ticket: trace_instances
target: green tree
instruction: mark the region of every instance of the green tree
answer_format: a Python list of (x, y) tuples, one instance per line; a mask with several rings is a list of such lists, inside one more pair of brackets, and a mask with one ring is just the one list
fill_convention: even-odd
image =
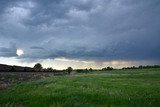
[(102, 68), (102, 71), (113, 70), (113, 68), (108, 66), (107, 68)]
[(68, 67), (66, 71), (68, 72), (69, 75), (73, 70), (72, 67)]
[(91, 72), (94, 70), (91, 68), (88, 70)]
[(46, 71), (52, 72), (54, 70), (52, 69), (54, 68), (50, 67), (46, 69), (48, 70)]
[(41, 64), (40, 63), (36, 63), (38, 64), (35, 64), (34, 69), (39, 71), (43, 68)]
[(107, 69), (108, 70), (113, 70), (113, 68), (108, 66)]

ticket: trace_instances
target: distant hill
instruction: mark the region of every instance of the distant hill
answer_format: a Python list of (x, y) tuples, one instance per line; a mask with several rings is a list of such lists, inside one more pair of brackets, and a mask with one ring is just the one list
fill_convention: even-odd
[(0, 64), (0, 72), (15, 72), (13, 71), (18, 72), (25, 72), (28, 71), (26, 72), (33, 71), (34, 71), (34, 69), (30, 67), (14, 66), (2, 64)]
[(31, 67), (26, 67), (18, 66), (12, 65), (14, 66), (4, 64), (0, 64), (0, 72), (50, 72), (59, 73), (57, 74), (62, 73), (62, 75), (65, 71), (66, 70), (62, 70), (50, 69), (42, 68), (44, 69), (35, 69)]

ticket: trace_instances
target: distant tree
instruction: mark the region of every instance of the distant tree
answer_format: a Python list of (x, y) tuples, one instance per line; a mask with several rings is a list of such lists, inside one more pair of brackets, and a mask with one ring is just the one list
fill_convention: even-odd
[(12, 72), (16, 71), (14, 67), (12, 66), (10, 70)]
[(155, 68), (160, 68), (160, 65), (149, 65), (143, 66), (141, 65), (137, 67), (134, 66), (130, 67), (125, 67), (121, 69), (142, 69)]
[(87, 68), (83, 71), (86, 73), (90, 72), (89, 71)]
[(137, 69), (137, 67), (133, 66), (132, 69)]
[(143, 69), (143, 66), (141, 65), (137, 68), (142, 69)]
[(50, 67), (46, 69), (48, 70), (46, 71), (52, 72), (54, 70), (52, 69), (54, 68)]
[(106, 71), (108, 69), (106, 68), (102, 68), (102, 71)]
[(25, 68), (24, 66), (24, 72), (28, 71), (27, 70), (26, 66)]
[(111, 67), (107, 67), (107, 70), (113, 70), (113, 68)]
[(77, 69), (76, 71), (79, 73), (83, 73), (85, 71), (82, 69)]
[(35, 64), (34, 69), (39, 71), (43, 68), (41, 64), (40, 63), (36, 63), (38, 64)]
[(68, 67), (66, 70), (68, 73), (69, 74), (73, 71), (72, 67)]
[(94, 70), (91, 68), (88, 70), (91, 72)]
[(102, 71), (113, 70), (113, 68), (108, 66), (107, 68), (102, 68)]
[(153, 68), (160, 68), (160, 66), (158, 65), (154, 65)]

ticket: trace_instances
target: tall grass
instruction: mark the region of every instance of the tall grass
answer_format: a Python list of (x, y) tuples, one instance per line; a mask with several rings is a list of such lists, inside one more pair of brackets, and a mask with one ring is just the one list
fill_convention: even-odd
[(9, 90), (0, 91), (0, 106), (9, 107), (47, 107), (159, 107), (160, 105), (160, 69), (147, 69), (143, 70), (118, 70), (110, 72), (96, 72), (88, 74), (77, 74), (72, 76), (54, 77), (47, 78), (35, 81), (18, 84), (8, 89)]

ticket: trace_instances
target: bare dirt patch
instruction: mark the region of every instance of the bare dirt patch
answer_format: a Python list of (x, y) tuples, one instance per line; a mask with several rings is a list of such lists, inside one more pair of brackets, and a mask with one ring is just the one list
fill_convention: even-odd
[(19, 83), (25, 81), (29, 81), (39, 79), (44, 77), (48, 77), (54, 75), (53, 73), (45, 72), (47, 73), (43, 72), (0, 72), (0, 90), (3, 90), (14, 84)]

